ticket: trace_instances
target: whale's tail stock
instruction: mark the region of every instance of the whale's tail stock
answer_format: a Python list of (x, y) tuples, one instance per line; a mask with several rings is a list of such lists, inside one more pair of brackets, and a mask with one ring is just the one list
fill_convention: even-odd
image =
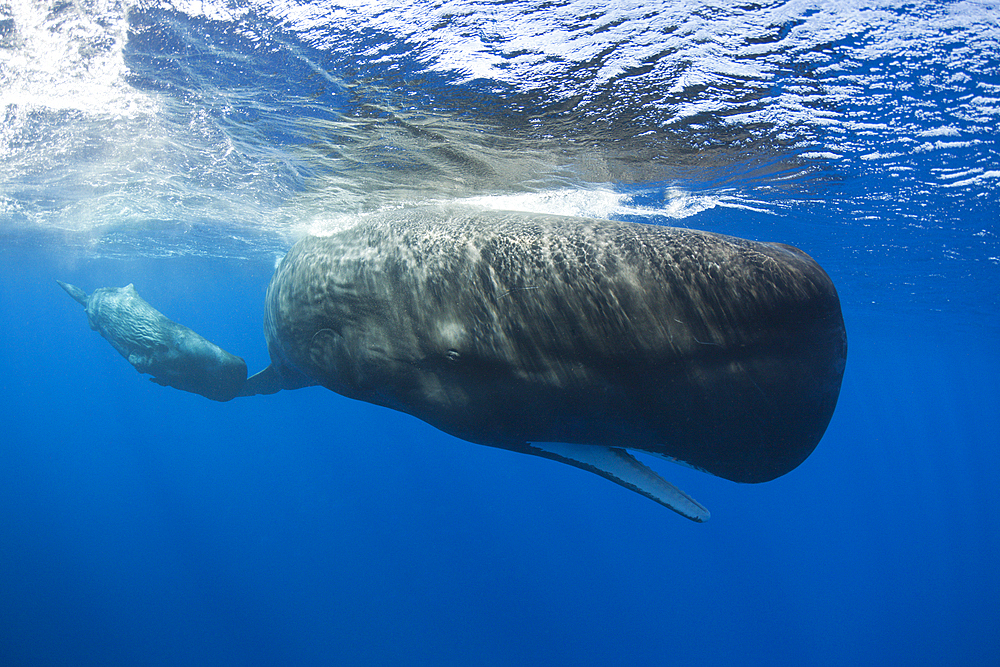
[(85, 308), (87, 307), (88, 295), (81, 289), (73, 285), (57, 280), (56, 282), (72, 297)]

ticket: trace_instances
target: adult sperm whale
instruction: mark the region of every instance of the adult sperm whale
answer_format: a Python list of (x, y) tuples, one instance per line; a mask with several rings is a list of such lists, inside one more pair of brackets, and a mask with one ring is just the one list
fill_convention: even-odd
[[(837, 292), (827, 274), (805, 253), (788, 245), (756, 242), (694, 230), (523, 213), (418, 209), (360, 217), (333, 234), (304, 238), (280, 261), (266, 293), (265, 335), (272, 364), (249, 380), (235, 371), (220, 381), (218, 367), (203, 362), (228, 354), (205, 340), (180, 350), (164, 335), (144, 338), (190, 365), (172, 363), (173, 376), (154, 380), (221, 400), (319, 384), (343, 395), (406, 412), (464, 440), (555, 459), (597, 473), (699, 522), (709, 518), (706, 509), (631, 456), (628, 449), (656, 454), (738, 482), (764, 482), (791, 471), (814, 450), (833, 415), (846, 362), (846, 335)], [(113, 333), (132, 315), (105, 311)], [(149, 317), (169, 333), (182, 325)]]

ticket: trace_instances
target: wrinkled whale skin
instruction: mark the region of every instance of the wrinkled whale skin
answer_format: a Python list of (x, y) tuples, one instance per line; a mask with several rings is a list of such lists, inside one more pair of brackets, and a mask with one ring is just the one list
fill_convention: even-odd
[(264, 373), (287, 389), (316, 383), (349, 397), (404, 411), (467, 441), (527, 452), (533, 442), (575, 443), (647, 451), (738, 482), (764, 482), (793, 470), (813, 451), (826, 429), (836, 405), (846, 361), (846, 336), (838, 295), (829, 277), (811, 257), (789, 245), (755, 242), (712, 233), (659, 226), (518, 213), (407, 211), (363, 217), (340, 232), (300, 240), (280, 263), (267, 290), (265, 332), (273, 365)]

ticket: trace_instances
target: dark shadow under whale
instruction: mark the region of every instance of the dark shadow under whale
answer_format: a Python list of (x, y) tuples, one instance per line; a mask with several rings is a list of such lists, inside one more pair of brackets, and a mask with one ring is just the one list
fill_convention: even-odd
[(534, 214), (423, 208), (360, 216), (336, 233), (303, 239), (279, 263), (266, 294), (265, 334), (272, 364), (247, 380), (244, 362), (154, 310), (130, 288), (97, 290), (91, 296), (60, 282), (87, 310), (90, 321), (140, 372), (152, 373), (156, 382), (221, 400), (319, 384), (346, 396), (406, 412), (464, 440), (559, 460), (597, 473), (700, 522), (708, 518), (708, 511), (628, 454), (627, 448), (657, 455), (739, 482), (767, 482), (795, 468), (814, 450), (833, 415), (846, 362), (846, 336), (839, 300), (831, 280), (815, 261), (796, 248), (685, 229)]

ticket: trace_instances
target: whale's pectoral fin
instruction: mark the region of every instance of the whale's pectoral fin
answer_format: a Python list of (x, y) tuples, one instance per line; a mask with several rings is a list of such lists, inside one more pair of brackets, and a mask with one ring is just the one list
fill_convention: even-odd
[(641, 494), (696, 522), (706, 522), (711, 515), (708, 510), (682, 491), (662, 478), (623, 449), (603, 446), (562, 443), (529, 443), (521, 451), (568, 464), (597, 474), (624, 487)]
[(240, 396), (266, 395), (276, 393), (287, 387), (283, 386), (283, 379), (273, 364), (271, 364), (261, 371), (248, 378), (243, 386)]

